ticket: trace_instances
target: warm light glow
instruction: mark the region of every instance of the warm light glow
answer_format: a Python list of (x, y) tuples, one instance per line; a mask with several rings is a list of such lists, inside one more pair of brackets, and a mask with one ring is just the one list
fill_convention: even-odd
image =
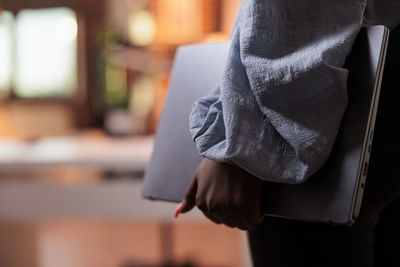
[(213, 32), (206, 34), (202, 41), (200, 42), (205, 43), (210, 43), (221, 42), (228, 41), (229, 39), (229, 35), (226, 34), (221, 32)]
[(131, 89), (131, 93), (130, 108), (133, 114), (140, 116), (147, 116), (154, 104), (155, 92), (156, 83), (154, 77), (148, 76), (141, 76), (136, 79)]
[(142, 46), (149, 45), (155, 39), (156, 29), (155, 22), (153, 17), (146, 9), (141, 11), (135, 12), (130, 16), (129, 21), (129, 36), (131, 40), (135, 45)]
[(69, 43), (75, 40), (77, 36), (77, 24), (76, 19), (70, 16), (66, 16), (62, 18), (61, 18), (58, 23), (56, 29), (56, 34), (58, 39), (62, 42)]
[(205, 10), (214, 10), (216, 5), (204, 6), (205, 2), (198, 0), (157, 0), (156, 11), (155, 10), (157, 21), (157, 41), (161, 43), (173, 45), (178, 45), (186, 43), (197, 42), (199, 38), (201, 38), (205, 32), (205, 19), (207, 19), (207, 24), (213, 24), (213, 18), (211, 17), (204, 18)]

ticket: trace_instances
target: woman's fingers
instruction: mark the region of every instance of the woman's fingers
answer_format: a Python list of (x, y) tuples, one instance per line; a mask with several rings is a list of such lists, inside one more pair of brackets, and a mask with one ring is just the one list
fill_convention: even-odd
[(185, 213), (189, 211), (195, 206), (196, 206), (196, 202), (197, 186), (197, 181), (196, 177), (193, 177), (192, 181), (185, 195), (180, 211), (180, 213)]

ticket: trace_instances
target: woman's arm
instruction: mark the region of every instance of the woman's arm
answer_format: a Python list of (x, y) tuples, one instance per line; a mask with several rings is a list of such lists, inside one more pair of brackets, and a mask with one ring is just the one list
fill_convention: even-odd
[(365, 3), (361, 0), (284, 0), (244, 0), (241, 6), (240, 14), (232, 38), (232, 43), (223, 81), (212, 94), (201, 99), (195, 103), (190, 119), (191, 132), (201, 155), (210, 159), (235, 165), (264, 180), (292, 184), (302, 183), (319, 169), (329, 156), (347, 104), (347, 70), (342, 67), (362, 24)]

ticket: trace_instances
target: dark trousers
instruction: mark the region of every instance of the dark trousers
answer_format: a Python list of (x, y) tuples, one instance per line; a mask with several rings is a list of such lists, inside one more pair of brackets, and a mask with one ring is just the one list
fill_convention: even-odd
[(359, 217), (353, 226), (334, 226), (326, 224), (311, 223), (277, 218), (267, 217), (258, 229), (249, 232), (249, 240), (254, 267), (300, 267), (304, 266), (311, 267), (382, 267), (400, 266), (400, 136), (397, 130), (400, 119), (400, 71), (400, 26), (391, 33), (382, 86), (370, 163), (362, 206)]
[(249, 232), (249, 237), (254, 267), (286, 267), (293, 266), (300, 267), (304, 266), (311, 267), (358, 267), (381, 266), (385, 267), (400, 266), (400, 174), (394, 172), (391, 178), (381, 187), (375, 189), (365, 193), (362, 209), (359, 218), (353, 226), (334, 226), (326, 224), (311, 223), (277, 218), (267, 217), (258, 229)]

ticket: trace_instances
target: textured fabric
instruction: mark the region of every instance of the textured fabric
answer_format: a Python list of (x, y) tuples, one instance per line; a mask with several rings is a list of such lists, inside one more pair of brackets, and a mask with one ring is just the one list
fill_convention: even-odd
[(336, 226), (269, 217), (265, 217), (264, 221), (258, 229), (249, 232), (250, 245), (254, 267), (292, 267), (314, 267), (336, 267), (349, 266), (353, 267), (384, 266), (400, 266), (400, 160), (398, 154), (400, 143), (397, 139), (398, 132), (394, 120), (400, 113), (400, 107), (397, 103), (400, 96), (399, 86), (400, 82), (400, 72), (398, 66), (400, 59), (400, 25), (390, 35), (387, 54), (387, 59), (384, 72), (376, 126), (372, 148), (369, 168), (360, 215), (353, 227)]
[[(189, 119), (191, 133), (201, 155), (214, 160), (234, 164), (266, 181), (295, 184), (303, 182), (320, 168), (328, 158), (335, 140), (342, 117), (347, 105), (347, 81), (348, 71), (342, 67), (356, 37), (364, 21), (371, 25), (376, 21), (394, 24), (398, 22), (394, 20), (378, 20), (379, 15), (388, 8), (374, 12), (375, 2), (369, 1), (367, 9), (365, 0), (243, 0), (232, 36), (232, 43), (224, 76), (220, 85), (210, 94), (195, 103)], [(384, 0), (390, 4), (390, 10), (400, 10), (399, 0)], [(368, 20), (364, 19), (364, 10), (368, 11)]]

